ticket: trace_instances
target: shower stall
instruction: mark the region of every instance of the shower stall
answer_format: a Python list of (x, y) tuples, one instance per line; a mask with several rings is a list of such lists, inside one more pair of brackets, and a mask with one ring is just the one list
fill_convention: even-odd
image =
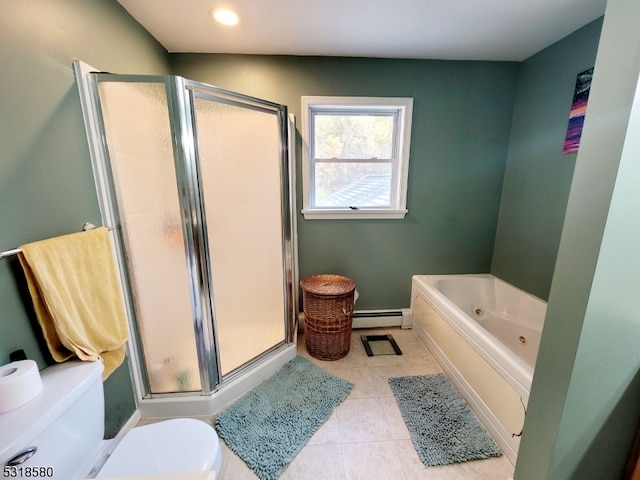
[(132, 334), (128, 353), (142, 415), (208, 414), (252, 387), (295, 355), (297, 304), (297, 275), (293, 165), (289, 140), (291, 121), (284, 106), (175, 76), (117, 75), (93, 72), (90, 67), (77, 61), (74, 65), (80, 89), (103, 222), (112, 229)]

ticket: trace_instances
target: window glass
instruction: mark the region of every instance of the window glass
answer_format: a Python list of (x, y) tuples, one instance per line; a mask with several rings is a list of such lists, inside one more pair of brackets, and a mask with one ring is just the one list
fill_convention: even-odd
[(370, 207), (390, 207), (391, 163), (375, 163), (325, 162), (316, 164), (315, 187), (315, 207), (355, 207), (359, 208)]
[(394, 116), (390, 115), (375, 115), (363, 114), (359, 115), (347, 114), (327, 114), (315, 113), (314, 118), (314, 133), (315, 159), (325, 158), (362, 159), (380, 158), (391, 159), (393, 148)]
[(403, 218), (406, 213), (406, 198), (413, 100), (409, 98), (369, 97), (302, 97), (303, 177), (303, 214), (307, 219), (334, 218)]

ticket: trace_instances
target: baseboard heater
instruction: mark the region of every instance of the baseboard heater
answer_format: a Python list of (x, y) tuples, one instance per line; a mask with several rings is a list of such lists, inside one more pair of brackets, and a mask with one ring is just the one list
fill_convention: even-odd
[[(411, 309), (407, 308), (401, 309), (377, 310), (354, 310), (352, 328), (357, 329), (387, 327), (399, 327), (403, 329), (408, 329), (412, 327), (412, 318)], [(304, 314), (300, 311), (299, 318), (299, 326), (300, 330), (304, 330)]]
[(411, 314), (411, 309), (406, 309), (384, 310), (355, 310), (353, 316), (353, 329), (362, 328), (391, 327), (397, 326), (406, 329), (411, 328), (412, 323)]

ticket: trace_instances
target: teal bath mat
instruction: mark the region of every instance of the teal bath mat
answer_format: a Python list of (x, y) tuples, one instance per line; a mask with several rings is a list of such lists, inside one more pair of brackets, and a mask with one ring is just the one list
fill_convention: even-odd
[(282, 369), (235, 402), (232, 406), (218, 415), (216, 419), (216, 430), (232, 451), (239, 455), (261, 480), (275, 480), (281, 475), (287, 464), (291, 462), (311, 437), (326, 421), (335, 409), (347, 396), (353, 388), (353, 384), (329, 373), (302, 357), (298, 356), (284, 365)]
[(423, 464), (427, 466), (435, 466), (501, 456), (501, 452), (454, 386), (444, 374), (390, 378), (389, 382), (416, 450)]

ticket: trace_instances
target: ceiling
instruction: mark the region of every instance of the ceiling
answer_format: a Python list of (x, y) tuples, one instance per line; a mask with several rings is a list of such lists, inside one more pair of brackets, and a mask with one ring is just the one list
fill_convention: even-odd
[[(170, 52), (343, 56), (467, 60), (521, 61), (604, 14), (606, 0), (117, 0), (121, 5)], [(209, 16), (210, 9), (229, 6), (240, 16), (240, 22), (234, 28), (217, 24)]]

